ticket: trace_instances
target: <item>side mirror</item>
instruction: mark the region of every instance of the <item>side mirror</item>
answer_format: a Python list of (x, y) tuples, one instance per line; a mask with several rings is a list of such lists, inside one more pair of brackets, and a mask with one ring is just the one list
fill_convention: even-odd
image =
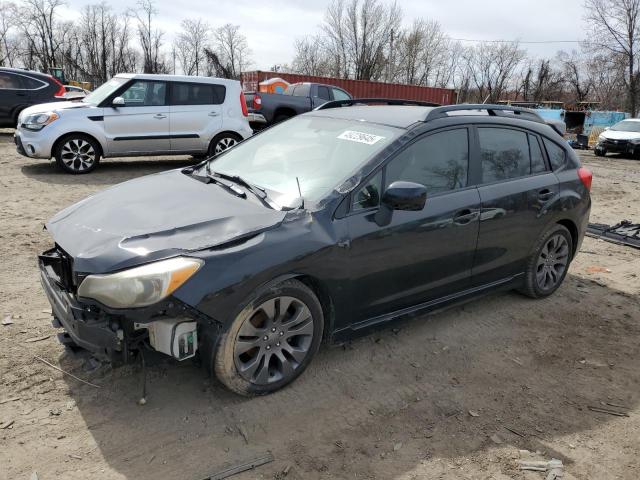
[(423, 209), (426, 201), (427, 191), (425, 186), (414, 182), (396, 181), (391, 184), (385, 191), (382, 197), (382, 204), (387, 206), (392, 210), (419, 211)]
[(125, 105), (125, 101), (123, 97), (118, 97), (120, 96), (116, 97), (112, 100), (112, 106), (116, 107), (119, 106), (123, 106)]
[(426, 202), (427, 191), (425, 186), (414, 182), (396, 181), (391, 184), (384, 192), (381, 201), (381, 206), (376, 213), (374, 219), (379, 226), (385, 226), (389, 224), (394, 210), (415, 211), (419, 211), (423, 209)]

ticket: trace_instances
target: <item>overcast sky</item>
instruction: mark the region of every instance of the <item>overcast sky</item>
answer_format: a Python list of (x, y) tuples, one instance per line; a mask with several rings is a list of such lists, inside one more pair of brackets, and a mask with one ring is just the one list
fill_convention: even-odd
[[(417, 17), (436, 20), (450, 37), (470, 39), (535, 41), (578, 40), (585, 38), (582, 0), (397, 0), (404, 13), (404, 23), (408, 25)], [(293, 40), (318, 31), (329, 0), (210, 0), (205, 2), (184, 0), (157, 0), (158, 13), (158, 26), (166, 32), (166, 42), (170, 43), (173, 36), (180, 28), (180, 21), (185, 18), (203, 18), (215, 27), (228, 23), (238, 24), (248, 40), (252, 52), (253, 68), (265, 70), (276, 64), (290, 63), (293, 57)], [(551, 44), (523, 44), (534, 56), (553, 56), (558, 49), (570, 50), (579, 46), (571, 43)], [(68, 0), (65, 16), (74, 17), (86, 4), (98, 1)], [(135, 0), (109, 0), (115, 12), (124, 11), (135, 4)]]

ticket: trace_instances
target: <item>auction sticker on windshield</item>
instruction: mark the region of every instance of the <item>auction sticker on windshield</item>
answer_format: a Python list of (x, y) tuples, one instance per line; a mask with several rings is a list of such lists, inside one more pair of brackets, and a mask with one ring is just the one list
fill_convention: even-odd
[(355, 131), (347, 130), (338, 136), (337, 138), (366, 144), (368, 145), (372, 145), (385, 138), (381, 136)]

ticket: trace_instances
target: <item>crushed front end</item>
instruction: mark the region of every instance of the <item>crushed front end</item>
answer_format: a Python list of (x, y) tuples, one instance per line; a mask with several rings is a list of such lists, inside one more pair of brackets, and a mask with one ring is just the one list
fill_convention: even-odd
[(116, 365), (133, 362), (142, 349), (152, 349), (180, 360), (196, 356), (199, 346), (217, 333), (217, 326), (215, 322), (191, 307), (170, 296), (152, 305), (138, 308), (112, 308), (92, 299), (78, 296), (79, 287), (88, 275), (75, 272), (73, 267), (74, 259), (57, 245), (39, 256), (40, 275), (43, 288), (52, 308), (53, 326), (65, 330), (57, 335), (61, 343), (81, 347), (93, 353), (96, 357)]

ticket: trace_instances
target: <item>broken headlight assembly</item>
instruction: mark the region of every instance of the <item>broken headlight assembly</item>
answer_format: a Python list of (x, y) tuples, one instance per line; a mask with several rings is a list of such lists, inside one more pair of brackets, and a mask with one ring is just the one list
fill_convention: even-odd
[(34, 114), (26, 116), (22, 122), (22, 127), (34, 131), (38, 131), (43, 129), (47, 125), (60, 118), (58, 114), (54, 112), (47, 112), (45, 113)]
[(83, 280), (78, 289), (78, 296), (96, 300), (110, 308), (133, 308), (149, 306), (162, 300), (171, 294), (197, 272), (204, 262), (198, 259), (183, 257), (178, 257), (160, 261), (110, 274), (103, 274), (89, 275)]

